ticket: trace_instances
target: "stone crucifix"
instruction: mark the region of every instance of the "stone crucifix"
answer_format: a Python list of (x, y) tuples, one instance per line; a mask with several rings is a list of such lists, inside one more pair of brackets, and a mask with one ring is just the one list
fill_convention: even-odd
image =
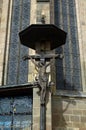
[(38, 82), (38, 84), (40, 88), (40, 95), (41, 103), (42, 105), (46, 103), (46, 91), (47, 87), (49, 84), (49, 73), (46, 72), (48, 66), (50, 66), (50, 62), (47, 63), (45, 59), (46, 58), (40, 58), (39, 61), (36, 61), (36, 59), (34, 60), (31, 56), (30, 59), (35, 66), (35, 68), (38, 73), (38, 77), (35, 78), (36, 82)]

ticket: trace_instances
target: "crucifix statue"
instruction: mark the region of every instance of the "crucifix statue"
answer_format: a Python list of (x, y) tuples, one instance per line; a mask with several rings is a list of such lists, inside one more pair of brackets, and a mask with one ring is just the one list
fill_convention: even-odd
[[(37, 55), (35, 55), (24, 57), (24, 60), (29, 59), (30, 59), (35, 66), (36, 70), (38, 73), (38, 77), (35, 78), (35, 82), (37, 82), (37, 84), (40, 89), (40, 130), (46, 130), (46, 98), (47, 98), (46, 95), (47, 89), (49, 86), (49, 73), (47, 72), (47, 68), (50, 66), (53, 61), (53, 59), (58, 58), (62, 58), (62, 55), (53, 53), (52, 55), (51, 49), (52, 50), (56, 48), (65, 44), (66, 38), (66, 32), (60, 29), (56, 26), (52, 24), (34, 24), (32, 25), (31, 25), (24, 30), (19, 33), (21, 43), (26, 46), (30, 48), (35, 50), (36, 54)], [(44, 20), (44, 18), (42, 19)], [(46, 21), (42, 21), (44, 22)]]
[(46, 91), (47, 87), (49, 84), (49, 73), (46, 72), (48, 66), (50, 66), (50, 62), (47, 63), (45, 58), (40, 58), (39, 61), (36, 61), (36, 59), (33, 59), (30, 55), (29, 57), (30, 59), (35, 66), (35, 68), (38, 73), (38, 78), (36, 75), (35, 80), (38, 84), (40, 89), (40, 97), (42, 106), (44, 103), (45, 105), (46, 99)]

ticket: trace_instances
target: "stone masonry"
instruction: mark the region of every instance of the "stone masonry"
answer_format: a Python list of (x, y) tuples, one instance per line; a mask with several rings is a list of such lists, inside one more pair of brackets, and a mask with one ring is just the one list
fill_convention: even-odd
[(77, 15), (75, 16), (77, 16), (77, 20), (78, 32), (78, 37), (79, 43), (80, 55), (81, 65), (82, 79), (83, 91), (86, 91), (86, 72), (85, 74), (86, 70), (86, 37), (85, 39), (86, 31), (86, 12), (85, 14), (86, 10), (86, 0), (81, 0), (83, 1), (77, 0), (75, 0), (76, 4), (76, 11)]
[(86, 99), (84, 98), (77, 98), (65, 97), (57, 96), (53, 96), (52, 103), (52, 122), (53, 130), (86, 130)]

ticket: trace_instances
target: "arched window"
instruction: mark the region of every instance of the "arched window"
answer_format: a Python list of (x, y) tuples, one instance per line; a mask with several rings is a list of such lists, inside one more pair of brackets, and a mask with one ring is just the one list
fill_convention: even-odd
[(20, 0), (15, 0), (13, 1), (12, 18), (11, 24), (10, 39), (9, 51), (8, 54), (9, 52), (8, 60), (7, 77), (7, 83), (5, 84), (19, 84), (26, 83), (28, 80), (28, 61), (23, 61), (22, 58), (23, 56), (28, 55), (28, 48), (20, 44), (19, 38), (19, 34), (20, 30), (23, 30), (24, 29), (29, 25), (30, 21), (30, 0), (24, 0), (18, 1)]
[(67, 32), (67, 37), (66, 44), (62, 47), (57, 48), (56, 51), (58, 53), (62, 53), (64, 54), (64, 58), (61, 60), (57, 59), (56, 62), (56, 75), (57, 89), (76, 90), (82, 90), (81, 83), (81, 76), (80, 59), (79, 47), (77, 31), (76, 16), (75, 1), (73, 0), (68, 0), (70, 1), (64, 0), (55, 0), (55, 24), (60, 28)]

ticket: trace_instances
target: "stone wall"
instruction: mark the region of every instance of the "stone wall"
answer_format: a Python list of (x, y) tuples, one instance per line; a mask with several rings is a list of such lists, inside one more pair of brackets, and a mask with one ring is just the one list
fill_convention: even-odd
[(66, 97), (62, 96), (64, 97), (58, 96), (53, 96), (52, 101), (52, 122), (53, 130), (86, 130), (86, 98), (78, 98), (80, 97), (76, 98)]
[(8, 24), (10, 24), (9, 20), (11, 16), (10, 17), (11, 7), (11, 3), (12, 5), (11, 1), (8, 0), (4, 1), (6, 0), (1, 1), (3, 0), (0, 1), (1, 3), (0, 4), (2, 4), (1, 9), (0, 7), (1, 12), (0, 27), (0, 85), (3, 85), (4, 79), (5, 64), (7, 59), (6, 58), (8, 57), (5, 57), (6, 51), (7, 49), (8, 51), (9, 41), (9, 37), (10, 25)]
[(0, 2), (0, 23), (1, 25), (1, 21), (2, 9), (2, 4), (3, 4), (2, 0)]
[(83, 91), (86, 91), (86, 0), (80, 0), (82, 1), (78, 0), (75, 0), (76, 10), (76, 12), (77, 16), (76, 14), (77, 20), (78, 34), (79, 47), (80, 55), (81, 68), (82, 76), (82, 83)]

